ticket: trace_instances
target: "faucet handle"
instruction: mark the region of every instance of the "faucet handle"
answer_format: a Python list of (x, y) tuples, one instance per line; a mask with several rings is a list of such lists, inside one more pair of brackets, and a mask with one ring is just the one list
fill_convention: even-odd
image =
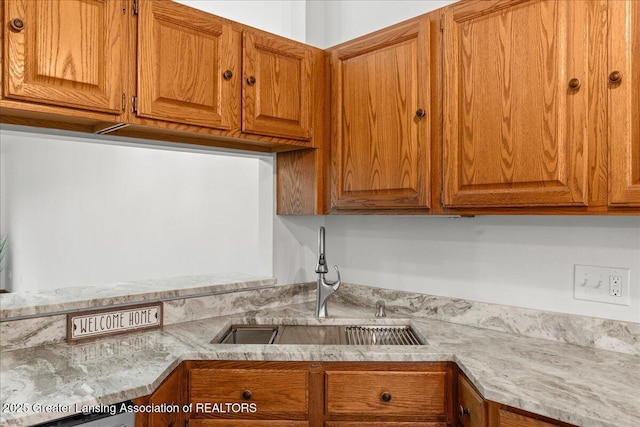
[(376, 303), (376, 310), (375, 317), (386, 317), (385, 306), (385, 302), (382, 300), (378, 300)]
[(334, 283), (331, 284), (331, 287), (332, 285), (334, 291), (337, 291), (339, 287), (341, 284), (341, 278), (339, 270), (337, 265), (334, 265), (334, 269), (336, 270), (338, 278), (337, 279)]

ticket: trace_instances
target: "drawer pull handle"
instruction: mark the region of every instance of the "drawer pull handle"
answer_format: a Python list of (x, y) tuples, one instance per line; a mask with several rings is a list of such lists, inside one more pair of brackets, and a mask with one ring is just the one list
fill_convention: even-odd
[(424, 109), (420, 108), (418, 108), (415, 114), (417, 118), (422, 118), (426, 116), (426, 113)]
[(249, 76), (247, 79), (247, 83), (251, 86), (255, 84), (256, 82), (256, 78), (253, 76)]
[(382, 393), (381, 398), (384, 402), (390, 402), (392, 398), (392, 397), (391, 393), (387, 392), (383, 392), (385, 393)]
[(459, 407), (459, 416), (462, 417), (466, 415), (470, 415), (470, 412), (468, 408), (464, 408), (461, 404)]
[(252, 397), (252, 392), (249, 390), (244, 390), (242, 394), (242, 398), (246, 400), (250, 400)]
[(229, 69), (225, 71), (224, 70), (223, 77), (226, 80), (230, 80), (233, 76), (233, 72)]

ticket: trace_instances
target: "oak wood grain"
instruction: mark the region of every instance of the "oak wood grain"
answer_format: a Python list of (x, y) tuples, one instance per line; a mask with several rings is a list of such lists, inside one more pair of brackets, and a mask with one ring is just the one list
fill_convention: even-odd
[[(392, 416), (445, 416), (446, 411), (445, 398), (447, 376), (446, 372), (383, 372), (361, 371), (326, 371), (327, 414), (332, 415), (363, 415), (379, 417)], [(389, 393), (391, 399), (387, 402), (381, 397), (385, 393)]]
[[(235, 414), (234, 418), (280, 418), (294, 420), (303, 420), (308, 418), (308, 371), (282, 368), (278, 369), (201, 369), (197, 368), (189, 370), (189, 400), (193, 403), (222, 402), (242, 402), (255, 403), (260, 410), (255, 413), (249, 413)], [(243, 391), (251, 391), (251, 397), (247, 399), (243, 398)], [(226, 417), (226, 414), (211, 414), (210, 417)]]
[[(207, 13), (170, 1), (163, 0), (153, 1), (142, 0), (139, 5), (138, 29), (138, 64), (137, 71), (138, 115), (181, 123), (228, 129), (239, 127), (240, 67), (240, 33), (232, 28), (227, 22)], [(227, 80), (222, 75), (228, 69), (234, 76)]]
[[(126, 63), (126, 16), (122, 11), (123, 2), (96, 0), (45, 1), (22, 0), (5, 1), (4, 16), (5, 24), (3, 54), (3, 96), (11, 98), (120, 114)], [(9, 28), (8, 23), (16, 17), (24, 22), (24, 28), (21, 32)]]
[(525, 413), (520, 411), (516, 412), (512, 409), (496, 405), (494, 408), (489, 425), (497, 427), (570, 427), (572, 425), (558, 421), (555, 421), (547, 418)]
[[(629, 206), (640, 207), (640, 53), (640, 3), (630, 0), (609, 2), (609, 36), (608, 51), (609, 66), (607, 74), (617, 70), (623, 77), (619, 83), (608, 83), (609, 107), (608, 131), (609, 149), (609, 205), (614, 206)], [(606, 75), (600, 75), (602, 80), (607, 79)]]
[[(430, 112), (429, 41), (428, 20), (415, 20), (338, 47), (332, 53), (332, 207), (339, 209), (429, 208), (430, 199)], [(425, 117), (416, 117), (417, 109), (423, 109)]]
[(189, 427), (308, 427), (309, 423), (305, 421), (269, 420), (233, 420), (229, 419), (221, 420), (214, 420), (192, 419), (189, 422)]
[[(260, 35), (247, 30), (243, 34), (242, 129), (246, 132), (302, 139), (310, 139), (312, 130), (313, 86), (313, 74), (314, 52), (312, 48), (283, 38)], [(255, 83), (247, 83), (249, 78), (255, 79)]]
[(458, 414), (458, 420), (462, 427), (487, 427), (487, 414), (486, 403), (480, 394), (478, 393), (464, 376), (460, 375), (458, 377), (458, 405), (469, 412)]
[[(445, 129), (445, 182), (444, 205), (449, 207), (550, 206), (585, 206), (588, 201), (588, 163), (587, 105), (589, 88), (587, 84), (589, 47), (588, 38), (587, 2), (539, 1), (500, 1), (463, 4), (450, 8), (445, 15), (445, 87), (444, 91)], [(577, 78), (583, 83), (578, 90), (569, 89), (567, 83), (572, 78)]]

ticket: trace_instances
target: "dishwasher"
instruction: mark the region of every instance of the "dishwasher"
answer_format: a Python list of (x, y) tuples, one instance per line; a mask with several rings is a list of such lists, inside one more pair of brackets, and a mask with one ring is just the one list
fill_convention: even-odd
[[(91, 427), (135, 427), (135, 413), (131, 412), (122, 412), (113, 414), (110, 412), (92, 412), (90, 413), (80, 413), (67, 417), (43, 423), (36, 425), (32, 427), (70, 427), (74, 426)], [(117, 408), (123, 405), (120, 403), (112, 406)], [(129, 406), (131, 402), (124, 402), (125, 406)]]

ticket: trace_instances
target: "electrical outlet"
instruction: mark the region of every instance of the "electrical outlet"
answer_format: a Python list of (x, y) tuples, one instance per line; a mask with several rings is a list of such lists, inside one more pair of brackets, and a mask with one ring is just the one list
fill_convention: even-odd
[(621, 297), (622, 295), (621, 291), (622, 283), (622, 277), (620, 276), (610, 276), (609, 279), (609, 294), (610, 296)]
[(621, 305), (630, 305), (630, 300), (629, 296), (630, 270), (627, 268), (622, 268), (580, 265), (575, 265), (574, 270), (574, 299), (600, 302)]

